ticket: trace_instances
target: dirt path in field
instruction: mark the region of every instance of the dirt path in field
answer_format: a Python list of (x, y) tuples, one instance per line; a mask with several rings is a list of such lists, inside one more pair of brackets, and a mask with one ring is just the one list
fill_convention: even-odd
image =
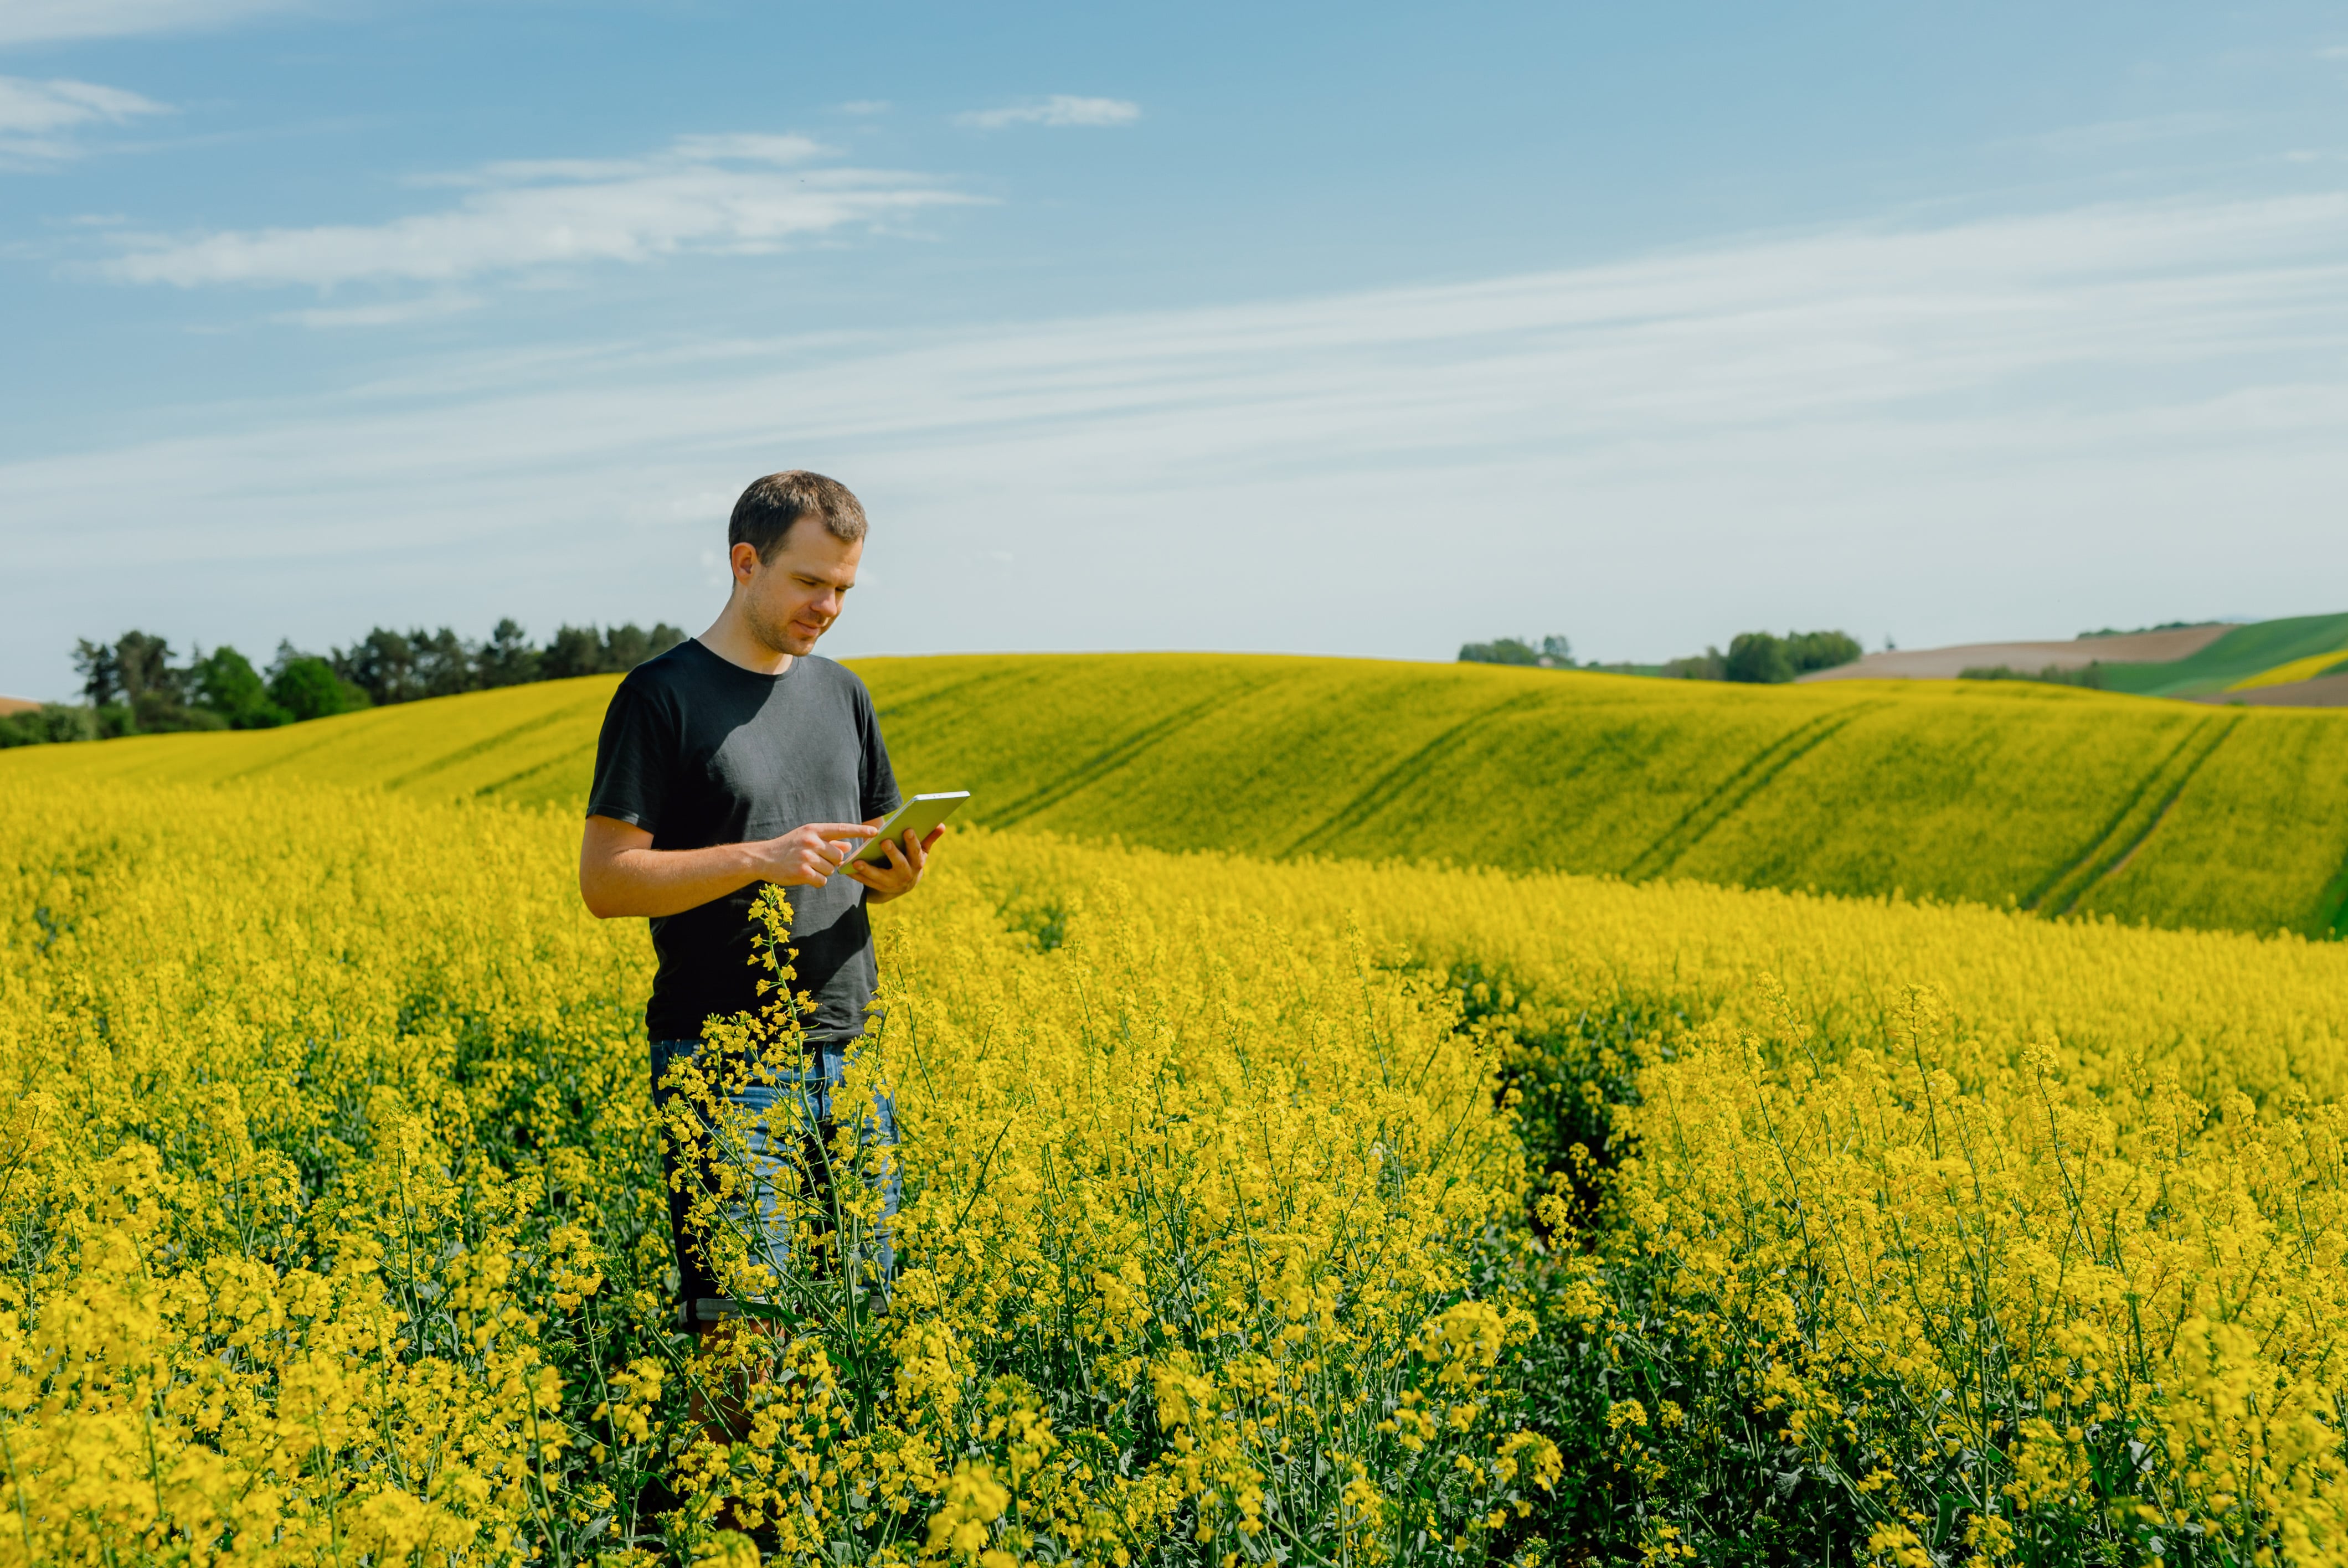
[(2314, 707), (2348, 707), (2348, 673), (2339, 673), (2292, 682), (2240, 692), (2222, 692), (2194, 699), (2204, 702), (2231, 705)]
[(2228, 624), (2214, 624), (2168, 630), (2064, 641), (1991, 643), (1866, 654), (1857, 662), (1799, 676), (1801, 682), (1873, 678), (1953, 680), (1968, 668), (2004, 666), (2033, 674), (2045, 668), (2079, 669), (2095, 662), (2164, 662), (2190, 657), (2233, 628)]

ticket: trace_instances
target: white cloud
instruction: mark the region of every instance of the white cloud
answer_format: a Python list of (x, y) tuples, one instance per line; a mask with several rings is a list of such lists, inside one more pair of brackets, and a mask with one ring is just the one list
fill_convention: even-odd
[(1039, 101), (957, 115), (956, 123), (977, 129), (997, 129), (1019, 124), (1035, 124), (1051, 127), (1107, 127), (1129, 124), (1140, 118), (1140, 106), (1130, 101), (1102, 97), (1054, 95)]
[(345, 307), (314, 307), (281, 313), (274, 320), (315, 328), (364, 327), (407, 324), (444, 319), (478, 309), (483, 302), (476, 296), (458, 294), (437, 294), (420, 298)]
[(2110, 152), (2161, 142), (2180, 140), (2214, 134), (2229, 128), (2228, 118), (2214, 113), (2198, 112), (2101, 122), (2065, 128), (2024, 138), (2025, 143), (2048, 152), (2064, 156)]
[(839, 106), (839, 112), (856, 116), (872, 116), (887, 113), (892, 106), (888, 100), (871, 99), (860, 99), (845, 102)]
[(304, 8), (304, 0), (0, 0), (0, 45), (196, 30), (238, 22), (261, 14)]
[(785, 167), (805, 163), (827, 155), (831, 149), (809, 138), (795, 135), (733, 133), (715, 135), (691, 135), (678, 138), (671, 149), (677, 157), (703, 160), (740, 160)]
[(101, 264), (104, 272), (121, 281), (178, 284), (294, 284), (325, 289), (355, 283), (442, 282), (520, 270), (592, 262), (640, 262), (673, 253), (759, 253), (840, 230), (880, 227), (922, 210), (976, 200), (913, 175), (841, 167), (808, 167), (825, 149), (801, 137), (737, 135), (684, 137), (662, 153), (638, 159), (510, 161), (414, 183), (459, 187), (465, 193), (453, 207), (376, 224), (284, 228), (172, 236), (120, 235), (124, 252)]
[(120, 123), (138, 116), (163, 112), (163, 106), (128, 90), (67, 79), (43, 81), (0, 76), (0, 134), (45, 134), (94, 122)]
[(44, 80), (0, 76), (0, 157), (45, 159), (71, 156), (79, 149), (69, 134), (97, 126), (123, 124), (137, 118), (167, 112), (165, 106), (125, 89), (65, 78)]
[(890, 573), (834, 636), (842, 651), (1033, 647), (1243, 647), (1435, 656), (1509, 628), (1568, 631), (1588, 655), (1665, 657), (1750, 625), (1838, 625), (1912, 646), (2238, 611), (2300, 613), (2348, 579), (2348, 193), (2272, 200), (2104, 207), (1922, 229), (1874, 228), (1742, 241), (1602, 265), (1474, 282), (939, 333), (633, 347), (425, 363), (410, 376), (307, 404), (190, 415), (177, 438), (0, 465), (0, 551), (21, 591), (0, 640), (0, 689), (65, 690), (62, 651), (94, 619), (265, 647), (282, 633), (329, 642), (354, 625), (688, 617), (709, 610), (698, 560), (744, 479), (788, 465), (834, 472), (859, 488), (875, 518), (874, 566)]

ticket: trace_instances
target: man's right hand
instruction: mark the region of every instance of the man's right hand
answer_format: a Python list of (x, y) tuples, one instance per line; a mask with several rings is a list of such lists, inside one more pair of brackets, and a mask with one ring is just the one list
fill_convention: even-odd
[(863, 840), (871, 836), (874, 829), (863, 824), (822, 823), (807, 825), (757, 845), (759, 879), (786, 886), (823, 886)]
[(873, 828), (859, 823), (811, 823), (772, 839), (694, 849), (655, 850), (652, 832), (616, 819), (593, 815), (587, 819), (582, 843), (580, 886), (587, 908), (598, 917), (663, 917), (681, 913), (762, 881), (788, 886), (822, 886)]

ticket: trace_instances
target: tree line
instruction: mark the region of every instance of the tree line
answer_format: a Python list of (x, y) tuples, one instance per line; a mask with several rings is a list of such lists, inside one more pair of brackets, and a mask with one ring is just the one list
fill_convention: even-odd
[[(1959, 674), (1962, 680), (2018, 680), (2078, 686), (2096, 690), (2107, 689), (2108, 682), (2102, 662), (2095, 661), (2085, 666), (2070, 668), (2049, 664), (2034, 673), (2006, 665), (1965, 667)], [(2084, 633), (2083, 637), (2106, 635), (2102, 633)]]
[(1463, 644), (1457, 659), (1462, 661), (1547, 668), (1574, 668), (1570, 639), (1560, 634), (1543, 637), (1537, 646), (1529, 639), (1502, 638), (1487, 642)]
[(610, 628), (562, 625), (544, 645), (533, 644), (521, 625), (508, 617), (479, 642), (458, 637), (452, 629), (397, 630), (377, 627), (348, 647), (311, 654), (283, 640), (269, 665), (260, 669), (232, 645), (195, 650), (181, 662), (166, 639), (135, 629), (107, 643), (77, 639), (73, 660), (82, 682), (82, 703), (44, 703), (38, 710), (0, 717), (0, 747), (184, 731), (271, 728), (374, 706), (573, 676), (623, 672), (683, 641), (685, 634), (663, 621), (648, 631), (632, 622)]
[(1507, 638), (1462, 645), (1457, 659), (1466, 661), (1755, 683), (1783, 683), (1812, 671), (1831, 668), (1857, 661), (1863, 652), (1858, 641), (1843, 631), (1825, 630), (1776, 635), (1761, 631), (1736, 634), (1725, 655), (1716, 646), (1708, 646), (1703, 654), (1674, 659), (1660, 666), (1591, 663), (1576, 664), (1571, 658), (1570, 639), (1551, 634), (1534, 643), (1530, 639)]

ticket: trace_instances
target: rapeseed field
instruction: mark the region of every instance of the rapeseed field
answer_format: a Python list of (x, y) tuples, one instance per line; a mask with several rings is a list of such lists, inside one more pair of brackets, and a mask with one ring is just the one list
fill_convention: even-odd
[[(2046, 917), (2106, 915), (2162, 926), (2333, 935), (2348, 908), (2348, 714), (2321, 710), (2232, 709), (2016, 682), (1841, 682), (1773, 689), (1493, 667), (1317, 659), (1172, 654), (886, 659), (856, 661), (878, 702), (901, 777), (974, 792), (973, 821), (1175, 849), (1216, 848), (1268, 859), (1386, 857), (1871, 896), (1890, 894), (2019, 906)], [(36, 767), (44, 776), (185, 781), (267, 777), (572, 807), (583, 800), (597, 726), (615, 678), (592, 677), (368, 712), (267, 733), (136, 738), (1, 765)]]
[[(1095, 845), (1025, 828), (955, 835), (920, 896), (878, 910), (885, 1010), (835, 1122), (797, 1158), (847, 1174), (784, 1187), (790, 1258), (758, 1252), (726, 1177), (741, 1130), (655, 1112), (640, 1014), (650, 955), (641, 928), (578, 908), (570, 813), (271, 781), (197, 786), (75, 777), (65, 748), (0, 774), (0, 1558), (9, 1562), (648, 1563), (657, 1560), (1171, 1563), (1727, 1561), (2313, 1563), (2348, 1559), (2341, 1426), (2348, 1342), (2348, 1215), (2341, 1123), (2348, 949), (2296, 938), (2155, 930), (1972, 906)], [(671, 1328), (661, 1141), (710, 1140), (716, 1178), (697, 1206), (714, 1257), (775, 1303), (764, 1322), (694, 1344)], [(742, 1071), (793, 1043), (773, 1010), (719, 1027)], [(863, 1136), (885, 1092), (902, 1132), (893, 1149)], [(788, 932), (770, 910), (774, 980), (788, 985)]]
[(2341, 666), (2348, 664), (2348, 648), (2334, 648), (2311, 656), (2290, 661), (2234, 682), (2226, 689), (2230, 692), (2244, 692), (2313, 679), (2326, 674), (2338, 672)]
[[(1530, 1311), (1478, 1283), (1522, 1254), (1523, 1155), (1486, 1050), (1423, 978), (1380, 967), (1357, 937), (1259, 924), (1236, 942), (1103, 903), (1051, 952), (1001, 922), (979, 883), (948, 876), (885, 935), (892, 1001), (869, 1068), (892, 1083), (905, 1137), (893, 1245), (901, 1266), (885, 1305), (809, 1248), (783, 1337), (743, 1337), (695, 1361), (671, 1322), (659, 1139), (638, 1008), (649, 978), (642, 929), (588, 920), (571, 888), (569, 817), (312, 790), (29, 789), (12, 784), (0, 811), (8, 927), (0, 1019), (9, 1106), (0, 1393), (5, 1560), (570, 1561), (742, 1549), (736, 1525), (786, 1553), (869, 1560), (1220, 1561), (1295, 1541), (1353, 1559), (1479, 1563), (1557, 1480), (1556, 1444), (1519, 1419)], [(694, 1409), (740, 1406), (742, 1441), (713, 1440)]]

